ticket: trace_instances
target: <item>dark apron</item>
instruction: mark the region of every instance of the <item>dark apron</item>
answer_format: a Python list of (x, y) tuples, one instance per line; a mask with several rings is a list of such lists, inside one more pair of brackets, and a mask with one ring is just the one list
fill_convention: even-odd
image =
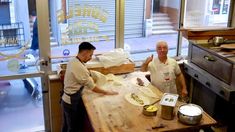
[(71, 105), (73, 109), (77, 109), (79, 105), (81, 102), (82, 90), (83, 92), (84, 86), (82, 86), (76, 93), (72, 94), (67, 94), (65, 91), (64, 93), (69, 96), (70, 96), (71, 104)]
[(67, 104), (66, 102), (62, 101), (62, 104), (64, 116), (64, 121), (62, 130), (63, 132), (72, 131), (70, 130), (77, 132), (83, 129), (84, 116), (83, 111), (81, 105), (83, 103), (81, 98), (82, 96), (82, 91), (84, 88), (84, 86), (82, 86), (77, 92), (73, 94), (69, 94), (65, 92), (63, 93), (65, 94), (69, 96), (70, 96), (71, 104)]

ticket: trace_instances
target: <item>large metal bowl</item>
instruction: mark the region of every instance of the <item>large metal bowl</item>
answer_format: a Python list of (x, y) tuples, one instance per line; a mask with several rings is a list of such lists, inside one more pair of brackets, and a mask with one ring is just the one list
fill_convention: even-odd
[(179, 121), (185, 124), (190, 125), (195, 125), (199, 123), (201, 121), (203, 110), (201, 107), (195, 104), (185, 104), (180, 106), (177, 114), (178, 118)]

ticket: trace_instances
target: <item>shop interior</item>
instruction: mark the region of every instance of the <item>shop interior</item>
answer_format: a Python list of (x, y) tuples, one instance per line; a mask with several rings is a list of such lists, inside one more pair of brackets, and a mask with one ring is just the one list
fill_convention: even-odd
[[(0, 131), (15, 132), (35, 132), (48, 131), (57, 132), (62, 130), (63, 114), (60, 103), (60, 94), (64, 86), (64, 76), (68, 62), (77, 56), (79, 45), (83, 42), (91, 42), (96, 48), (91, 60), (85, 64), (87, 69), (100, 72), (97, 84), (105, 90), (117, 91), (119, 95), (105, 96), (85, 90), (82, 97), (84, 114), (84, 127), (82, 131), (189, 131), (230, 132), (234, 131), (235, 109), (235, 0), (229, 0), (112, 0), (102, 0), (96, 1), (88, 0), (0, 0), (0, 126)], [(168, 43), (168, 57), (176, 60), (185, 79), (188, 95), (182, 98), (179, 91), (180, 83), (177, 79), (175, 83), (178, 89), (177, 94), (170, 94), (164, 93), (152, 85), (150, 72), (142, 72), (141, 67), (149, 56), (158, 57), (156, 45), (160, 40)], [(201, 113), (199, 122), (192, 124), (180, 120), (180, 107), (186, 104), (200, 107)], [(173, 107), (165, 107), (164, 102), (168, 95), (175, 99)], [(144, 105), (153, 105), (157, 110), (150, 115), (146, 114)], [(130, 93), (136, 93), (142, 100), (144, 104), (135, 103)], [(139, 78), (144, 84), (139, 86)]]

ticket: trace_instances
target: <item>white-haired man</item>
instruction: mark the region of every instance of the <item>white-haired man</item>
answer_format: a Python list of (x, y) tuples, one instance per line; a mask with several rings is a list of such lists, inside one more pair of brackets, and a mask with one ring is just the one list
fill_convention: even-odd
[(141, 67), (141, 71), (150, 71), (151, 83), (165, 93), (165, 92), (177, 94), (176, 81), (176, 79), (179, 80), (179, 81), (181, 85), (181, 96), (184, 97), (188, 94), (184, 77), (180, 70), (179, 66), (175, 60), (167, 56), (168, 50), (168, 46), (167, 42), (163, 41), (159, 41), (156, 45), (156, 51), (158, 55), (158, 57), (154, 58), (153, 55), (147, 58)]

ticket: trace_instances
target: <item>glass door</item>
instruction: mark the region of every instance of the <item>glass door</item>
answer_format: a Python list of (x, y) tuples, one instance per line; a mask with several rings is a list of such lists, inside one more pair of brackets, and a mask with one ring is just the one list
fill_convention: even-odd
[(49, 124), (48, 99), (48, 90), (47, 77), (50, 72), (48, 54), (50, 53), (49, 42), (49, 24), (48, 11), (46, 7), (48, 7), (48, 0), (5, 0), (0, 2), (0, 70), (0, 121), (1, 131), (6, 131), (10, 132), (15, 131), (44, 131), (48, 130), (50, 123)]
[(212, 3), (210, 8), (211, 10), (211, 12), (214, 18), (213, 18), (215, 22), (219, 24), (220, 23), (226, 23), (226, 21), (228, 18), (230, 4), (230, 0), (211, 0), (211, 4)]

